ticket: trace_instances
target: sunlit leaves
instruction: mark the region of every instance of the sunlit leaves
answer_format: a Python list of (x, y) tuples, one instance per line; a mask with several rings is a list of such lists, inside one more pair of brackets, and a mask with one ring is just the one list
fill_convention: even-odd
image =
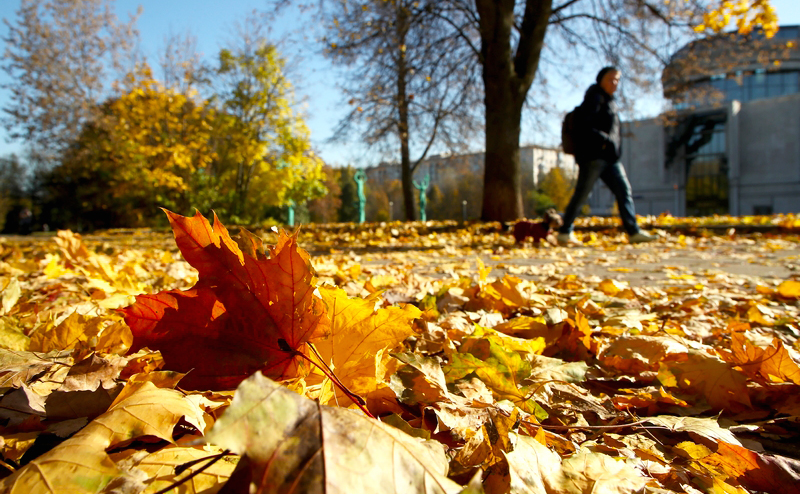
[(133, 331), (135, 349), (146, 346), (161, 350), (174, 369), (186, 372), (195, 369), (183, 384), (192, 388), (230, 389), (258, 369), (273, 377), (295, 377), (301, 373), (299, 366), (303, 363), (294, 352), (306, 353), (305, 344), (309, 339), (328, 334), (330, 322), (323, 302), (315, 292), (312, 270), (307, 253), (297, 246), (296, 238), (283, 233), (277, 246), (271, 247), (269, 258), (265, 254), (260, 240), (244, 231), (235, 242), (215, 215), (213, 227), (199, 212), (192, 218), (167, 212), (178, 245), (186, 260), (199, 271), (199, 282), (188, 292), (168, 291), (137, 298), (137, 303), (125, 309), (126, 321)]
[[(326, 305), (331, 324), (330, 335), (312, 341), (322, 362), (330, 366), (339, 380), (353, 392), (365, 396), (387, 386), (383, 383), (387, 369), (388, 351), (396, 349), (405, 339), (413, 334), (412, 321), (420, 316), (421, 312), (415, 307), (408, 305), (400, 307), (375, 308), (377, 301), (376, 296), (365, 299), (348, 297), (343, 290), (324, 287), (319, 290)], [(345, 407), (349, 400), (338, 388), (330, 399)], [(324, 404), (329, 404), (326, 399), (320, 401)]]
[(171, 442), (173, 429), (182, 418), (202, 432), (205, 428), (204, 413), (191, 403), (179, 391), (157, 388), (152, 383), (146, 382), (140, 385), (130, 386), (123, 391), (108, 411), (90, 423), (73, 436), (3, 481), (3, 487), (9, 492), (64, 492), (87, 493), (99, 492), (109, 484), (124, 477), (123, 473), (107, 454), (106, 450), (129, 440), (149, 435)]
[(448, 463), (441, 443), (414, 438), (395, 428), (345, 409), (321, 406), (292, 392), (257, 373), (242, 383), (228, 411), (215, 425), (206, 438), (210, 442), (229, 449), (246, 457), (248, 461), (239, 464), (250, 484), (241, 486), (261, 492), (358, 492), (395, 493), (406, 492), (457, 493), (462, 488), (446, 477)]
[(259, 221), (264, 206), (283, 206), (300, 203), (324, 195), (322, 161), (312, 150), (309, 130), (296, 106), (292, 85), (285, 72), (285, 61), (275, 46), (259, 38), (252, 47), (220, 50), (217, 72), (222, 83), (220, 116), (216, 122), (217, 143), (216, 150), (218, 158), (213, 165), (214, 181), (231, 196), (223, 200), (216, 196), (211, 203), (222, 205), (231, 215), (246, 221)]
[[(418, 225), (398, 224), (366, 230), (354, 225), (303, 228), (298, 234), (241, 231), (237, 242), (219, 223), (172, 215), (178, 247), (199, 273), (167, 249), (173, 242), (163, 234), (137, 232), (136, 236), (105, 232), (102, 238), (61, 232), (56, 239), (0, 245), (0, 287), (17, 284), (0, 319), (1, 328), (18, 335), (27, 347), (0, 351), (2, 461), (19, 472), (5, 481), (34, 492), (44, 484), (30, 474), (37, 469), (71, 489), (155, 492), (211, 465), (175, 491), (198, 492), (220, 488), (246, 490), (249, 483), (268, 492), (273, 483), (333, 489), (333, 484), (373, 492), (363, 481), (391, 485), (386, 474), (416, 487), (423, 478), (447, 491), (482, 485), (486, 492), (767, 492), (792, 493), (800, 469), (790, 453), (796, 440), (795, 419), (800, 413), (794, 278), (739, 277), (721, 270), (685, 269), (675, 257), (690, 253), (723, 262), (741, 255), (756, 271), (775, 262), (793, 266), (793, 236), (682, 236), (666, 233), (657, 244), (634, 248), (619, 236), (598, 234), (593, 249), (517, 249), (500, 233), (475, 227), (432, 234)], [(247, 291), (280, 293), (277, 315), (311, 314), (316, 304), (330, 317), (330, 336), (316, 335), (306, 355), (331, 369), (287, 375), (280, 386), (257, 375), (246, 380), (227, 409), (233, 391), (188, 391), (193, 375), (237, 365), (251, 354), (255, 369), (266, 364), (244, 327), (256, 320), (259, 332), (269, 325)], [(144, 348), (128, 356), (129, 328), (103, 302), (143, 286), (135, 330), (153, 341), (176, 330), (172, 347), (162, 355)], [(363, 398), (362, 410), (340, 410), (361, 401), (332, 384), (335, 379)], [(381, 252), (397, 237), (403, 239), (403, 253)], [(287, 334), (276, 350), (295, 358)], [(52, 436), (67, 440), (55, 447), (42, 447)], [(634, 261), (647, 261), (629, 274), (622, 270)], [(564, 267), (577, 268), (583, 276), (564, 276)], [(609, 274), (597, 277), (593, 259)], [(298, 245), (309, 246), (318, 253), (309, 256)], [(300, 304), (310, 292), (311, 307)]]
[(719, 32), (723, 30), (734, 20), (740, 34), (748, 34), (757, 26), (763, 29), (767, 37), (772, 37), (778, 31), (778, 15), (769, 0), (722, 0), (717, 2), (717, 6), (703, 15), (703, 24), (696, 26), (695, 31), (702, 32), (708, 29), (715, 32)]

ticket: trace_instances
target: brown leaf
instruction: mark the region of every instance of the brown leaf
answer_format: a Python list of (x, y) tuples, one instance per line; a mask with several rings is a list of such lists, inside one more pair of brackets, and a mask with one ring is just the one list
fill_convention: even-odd
[(18, 470), (11, 476), (4, 479), (1, 485), (4, 491), (10, 494), (19, 493), (32, 494), (43, 492), (97, 493), (110, 483), (123, 474), (107, 454), (106, 450), (136, 438), (148, 435), (172, 442), (173, 427), (182, 419), (203, 431), (205, 419), (202, 412), (177, 391), (157, 388), (149, 382), (125, 388), (110, 409), (73, 436)]
[(694, 350), (689, 350), (688, 354), (672, 354), (660, 362), (659, 379), (665, 387), (676, 387), (689, 392), (700, 394), (713, 408), (721, 410), (737, 411), (752, 408), (746, 383), (746, 376), (732, 365), (716, 357)]
[(292, 392), (257, 373), (241, 384), (230, 407), (216, 423), (206, 438), (208, 442), (231, 450), (246, 457), (236, 469), (248, 480), (249, 487), (259, 492), (368, 492), (374, 493), (459, 492), (462, 488), (447, 478), (447, 461), (440, 443), (414, 438), (395, 428), (347, 409), (321, 406)]

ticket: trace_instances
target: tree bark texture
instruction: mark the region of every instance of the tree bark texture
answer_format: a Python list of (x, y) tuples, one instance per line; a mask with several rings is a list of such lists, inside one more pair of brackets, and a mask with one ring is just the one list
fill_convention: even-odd
[(481, 216), (484, 221), (510, 221), (523, 216), (523, 195), (521, 178), (519, 141), (522, 109), (529, 89), (534, 79), (552, 7), (552, 0), (526, 0), (516, 51), (511, 48), (515, 21), (514, 0), (476, 0), (481, 40), (481, 58), (485, 95), (485, 171), (482, 212)]
[(397, 124), (401, 158), (401, 171), (405, 216), (407, 221), (415, 221), (413, 185), (413, 170), (411, 165), (409, 137), (409, 103), (406, 77), (409, 69), (407, 65), (405, 53), (405, 43), (409, 28), (407, 15), (402, 5), (398, 7), (396, 20), (397, 72), (397, 101), (398, 119)]

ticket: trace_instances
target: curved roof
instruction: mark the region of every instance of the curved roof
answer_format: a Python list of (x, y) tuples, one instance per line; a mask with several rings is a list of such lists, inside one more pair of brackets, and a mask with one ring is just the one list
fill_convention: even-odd
[(800, 25), (782, 26), (773, 38), (767, 38), (759, 32), (754, 32), (748, 35), (740, 35), (736, 32), (724, 33), (690, 42), (674, 54), (662, 73), (662, 85), (665, 97), (670, 98), (681, 93), (698, 82), (705, 81), (714, 76), (761, 69), (800, 70)]

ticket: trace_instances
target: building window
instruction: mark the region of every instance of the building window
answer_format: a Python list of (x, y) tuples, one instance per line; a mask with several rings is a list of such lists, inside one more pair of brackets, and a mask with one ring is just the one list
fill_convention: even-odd
[(773, 207), (770, 205), (757, 205), (753, 207), (753, 214), (756, 215), (772, 215), (773, 213)]
[(676, 162), (682, 164), (685, 182), (686, 215), (691, 216), (702, 216), (727, 213), (729, 209), (729, 192), (726, 138), (726, 112), (716, 112), (712, 114), (700, 115), (689, 115), (672, 130), (668, 143), (666, 161), (673, 164), (675, 157), (683, 155), (683, 159)]

